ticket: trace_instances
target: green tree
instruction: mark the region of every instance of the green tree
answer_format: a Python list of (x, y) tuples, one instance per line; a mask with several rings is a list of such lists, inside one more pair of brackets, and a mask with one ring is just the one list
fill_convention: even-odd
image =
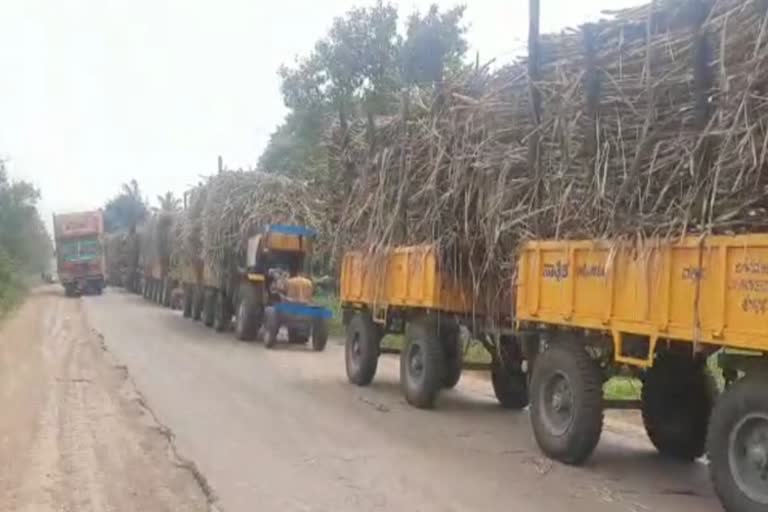
[(286, 105), (301, 116), (317, 116), (330, 111), (335, 112), (342, 130), (346, 129), (355, 106), (362, 105), (366, 111), (374, 113), (387, 107), (383, 98), (400, 84), (398, 59), (401, 40), (397, 32), (398, 11), (390, 4), (379, 1), (375, 6), (350, 10), (345, 16), (336, 18), (327, 36), (316, 43), (314, 50), (308, 57), (299, 60), (294, 67), (282, 66), (279, 72), (282, 82), (281, 90)]
[(49, 266), (53, 253), (51, 240), (40, 217), (37, 206), (40, 196), (39, 192), (30, 182), (10, 180), (4, 161), (0, 160), (0, 313), (4, 312), (9, 306), (19, 298), (25, 286), (24, 275), (32, 273), (38, 273), (50, 270)]
[(137, 181), (134, 179), (129, 182), (122, 185), (121, 190), (116, 196), (107, 202), (104, 213), (105, 228), (109, 233), (123, 229), (127, 230), (131, 233), (135, 233), (136, 227), (146, 218), (148, 211), (146, 202), (142, 197)]
[[(357, 119), (365, 119), (370, 149), (374, 150), (375, 134), (375, 116), (397, 112), (399, 102), (398, 93), (407, 85), (440, 83), (446, 73), (458, 68), (466, 52), (465, 28), (462, 24), (465, 8), (461, 6), (443, 12), (434, 4), (423, 16), (416, 12), (408, 18), (405, 37), (398, 33), (398, 12), (391, 4), (380, 1), (372, 7), (355, 8), (335, 19), (327, 35), (318, 42), (307, 56), (300, 58), (291, 66), (282, 66), (279, 71), (283, 99), (290, 112), (273, 134), (259, 162), (259, 169), (301, 177), (310, 178), (322, 169), (330, 172), (323, 146), (330, 132), (342, 136), (335, 142), (345, 148), (349, 143), (349, 126)], [(354, 178), (353, 173), (365, 170), (341, 169), (345, 183)]]
[(461, 5), (441, 13), (438, 5), (432, 4), (424, 16), (414, 12), (408, 19), (406, 36), (402, 51), (403, 74), (407, 83), (426, 84), (433, 84), (442, 82), (447, 71), (459, 69), (468, 47), (465, 37), (467, 28), (462, 24), (465, 6)]
[(158, 195), (157, 200), (161, 211), (168, 212), (173, 212), (179, 210), (181, 206), (181, 200), (174, 195), (170, 190), (163, 195)]

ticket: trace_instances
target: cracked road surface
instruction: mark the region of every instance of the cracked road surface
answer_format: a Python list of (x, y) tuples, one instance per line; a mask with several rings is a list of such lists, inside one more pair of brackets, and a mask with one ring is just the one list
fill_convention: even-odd
[[(324, 353), (283, 345), (269, 352), (260, 344), (239, 343), (231, 334), (218, 334), (171, 311), (119, 291), (111, 291), (103, 296), (73, 300), (45, 297), (47, 317), (60, 318), (65, 310), (74, 323), (81, 308), (86, 322), (102, 334), (109, 356), (125, 367), (151, 412), (147, 427), (140, 428), (129, 399), (125, 406), (129, 414), (114, 414), (116, 389), (84, 408), (57, 390), (68, 385), (72, 396), (93, 386), (75, 381), (64, 384), (56, 380), (66, 368), (65, 378), (101, 381), (99, 366), (94, 360), (63, 355), (62, 338), (41, 343), (57, 353), (45, 357), (62, 360), (56, 373), (30, 375), (16, 385), (31, 388), (25, 404), (5, 402), (1, 407), (50, 411), (47, 400), (60, 400), (56, 415), (74, 406), (73, 416), (93, 414), (105, 423), (94, 432), (93, 422), (82, 422), (57, 441), (44, 436), (40, 443), (55, 443), (42, 451), (47, 453), (68, 438), (70, 446), (104, 437), (78, 461), (85, 467), (98, 467), (77, 477), (90, 484), (77, 491), (88, 498), (94, 479), (109, 489), (99, 468), (131, 465), (130, 487), (142, 492), (145, 499), (178, 499), (176, 510), (192, 510), (206, 503), (199, 482), (210, 486), (215, 507), (225, 512), (276, 511), (549, 511), (589, 512), (612, 511), (719, 511), (703, 463), (681, 464), (658, 458), (639, 427), (612, 418), (592, 461), (584, 468), (570, 468), (542, 457), (533, 440), (526, 412), (504, 411), (497, 406), (489, 384), (482, 376), (466, 374), (456, 390), (444, 393), (434, 411), (423, 411), (407, 406), (399, 393), (396, 358), (383, 356), (374, 385), (357, 389), (346, 382), (342, 347), (331, 342)], [(141, 448), (148, 438), (167, 447), (167, 440), (150, 426), (158, 422), (173, 431), (176, 453), (193, 464), (202, 476), (195, 481), (188, 467), (181, 467), (163, 450)], [(11, 484), (17, 500), (46, 481), (37, 456), (29, 459), (30, 472), (41, 480)], [(70, 510), (164, 510), (161, 505), (113, 507), (104, 505)], [(30, 413), (13, 419), (17, 424), (52, 421)], [(42, 321), (43, 337), (52, 336), (58, 321)], [(29, 429), (21, 428), (14, 443), (23, 448)], [(103, 386), (112, 390), (124, 376), (105, 378)], [(4, 355), (2, 372), (19, 371)], [(118, 497), (133, 503), (120, 485), (114, 491)], [(153, 489), (172, 489), (172, 497)], [(4, 335), (2, 351), (10, 341)]]

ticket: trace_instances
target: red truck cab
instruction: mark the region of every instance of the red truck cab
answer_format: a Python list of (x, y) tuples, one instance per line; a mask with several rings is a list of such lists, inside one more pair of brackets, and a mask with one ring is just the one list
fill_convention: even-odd
[(104, 288), (105, 278), (105, 258), (103, 240), (103, 215), (101, 209), (96, 211), (82, 212), (54, 215), (53, 220), (55, 237), (58, 274), (67, 296), (75, 296), (82, 293), (91, 293), (100, 294)]

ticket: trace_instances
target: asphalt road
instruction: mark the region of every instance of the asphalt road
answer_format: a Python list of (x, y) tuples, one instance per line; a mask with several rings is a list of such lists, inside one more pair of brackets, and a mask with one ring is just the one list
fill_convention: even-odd
[(103, 335), (106, 347), (126, 368), (156, 418), (173, 432), (177, 452), (194, 463), (213, 491), (216, 506), (225, 512), (276, 511), (531, 511), (686, 511), (707, 512), (721, 510), (712, 493), (705, 463), (681, 464), (659, 458), (638, 428), (612, 419), (593, 458), (586, 467), (574, 468), (554, 463), (542, 456), (535, 445), (526, 412), (509, 412), (498, 407), (485, 378), (465, 374), (457, 389), (443, 394), (435, 411), (424, 411), (409, 407), (399, 393), (396, 358), (385, 357), (372, 387), (357, 388), (346, 382), (342, 347), (331, 342), (324, 354), (285, 345), (269, 352), (260, 344), (239, 343), (231, 334), (219, 334), (176, 313), (119, 291), (110, 291), (103, 296), (82, 298), (89, 323)]

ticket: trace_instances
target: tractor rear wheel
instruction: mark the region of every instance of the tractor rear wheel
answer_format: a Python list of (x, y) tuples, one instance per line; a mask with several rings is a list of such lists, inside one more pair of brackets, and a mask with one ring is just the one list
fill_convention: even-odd
[(266, 348), (271, 349), (276, 345), (280, 326), (279, 321), (279, 316), (277, 311), (273, 306), (269, 306), (265, 309), (264, 316), (264, 344)]

